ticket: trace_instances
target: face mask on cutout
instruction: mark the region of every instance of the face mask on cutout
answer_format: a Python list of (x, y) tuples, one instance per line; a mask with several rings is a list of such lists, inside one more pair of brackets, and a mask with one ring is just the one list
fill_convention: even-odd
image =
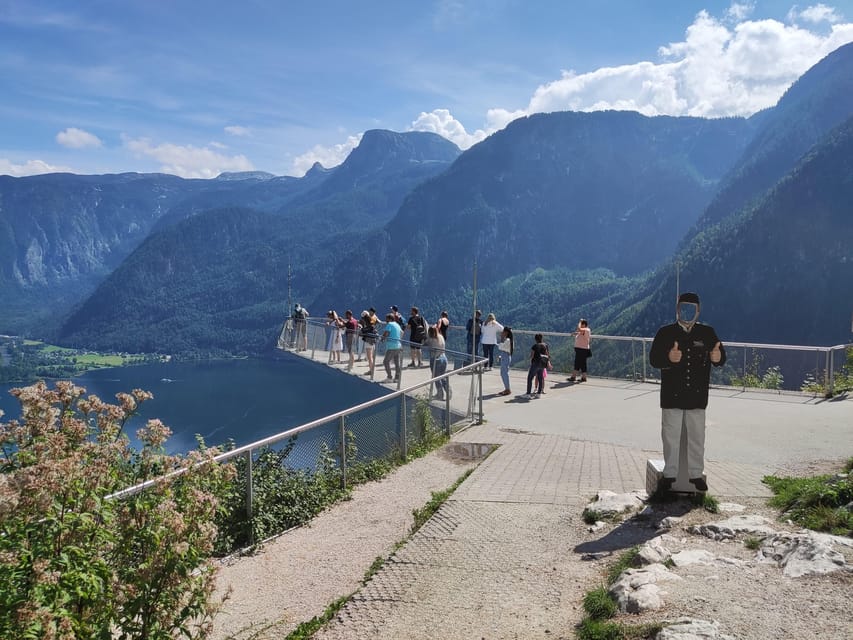
[(699, 313), (699, 307), (697, 304), (688, 302), (680, 302), (677, 306), (677, 319), (680, 324), (689, 330), (697, 320)]

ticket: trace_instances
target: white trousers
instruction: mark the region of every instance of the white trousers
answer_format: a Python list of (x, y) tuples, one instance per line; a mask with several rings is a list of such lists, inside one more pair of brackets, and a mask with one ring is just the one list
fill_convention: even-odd
[(699, 478), (703, 476), (704, 468), (705, 418), (705, 409), (684, 410), (680, 409), (662, 409), (662, 437), (664, 460), (665, 464), (662, 476), (669, 478), (677, 478), (679, 469), (679, 457), (681, 441), (682, 427), (686, 427), (688, 478)]

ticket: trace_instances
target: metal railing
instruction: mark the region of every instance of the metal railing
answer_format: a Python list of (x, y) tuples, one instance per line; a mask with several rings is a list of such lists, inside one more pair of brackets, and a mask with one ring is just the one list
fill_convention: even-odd
[[(262, 451), (288, 447), (286, 459), (289, 468), (316, 471), (319, 459), (332, 456), (340, 474), (341, 488), (345, 490), (348, 485), (348, 470), (355, 464), (386, 457), (407, 458), (411, 444), (424, 437), (428, 425), (422, 412), (427, 411), (431, 418), (428, 422), (439, 427), (449, 437), (456, 428), (483, 421), (482, 358), (472, 363), (464, 363), (465, 355), (448, 349), (445, 354), (456, 366), (444, 373), (402, 388), (402, 374), (398, 380), (398, 389), (386, 395), (222, 453), (212, 458), (211, 462), (221, 463), (243, 459), (245, 471), (245, 518), (251, 522), (255, 512), (253, 465)], [(155, 485), (181, 476), (188, 469), (180, 469), (114, 493), (107, 499), (120, 499), (131, 496)], [(315, 339), (322, 331), (310, 331)], [(316, 352), (316, 340), (308, 342)], [(308, 327), (318, 328), (316, 324), (308, 322)], [(418, 413), (418, 402), (424, 403)]]

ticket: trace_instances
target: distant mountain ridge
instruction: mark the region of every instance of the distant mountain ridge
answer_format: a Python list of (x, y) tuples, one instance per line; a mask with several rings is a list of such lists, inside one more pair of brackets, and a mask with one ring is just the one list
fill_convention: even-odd
[[(186, 181), (165, 176), (53, 177), (48, 189), (33, 191), (35, 210), (11, 224), (7, 196), (32, 183), (0, 184), (0, 293), (20, 294), (18, 325), (38, 302), (55, 315), (63, 307), (46, 296), (76, 286), (75, 310), (63, 320), (55, 336), (63, 344), (114, 349), (150, 348), (173, 353), (258, 353), (269, 347), (286, 313), (288, 293), (318, 314), (327, 308), (416, 304), (430, 317), (443, 307), (459, 322), (470, 313), (473, 271), (476, 264), (479, 304), (529, 328), (569, 330), (580, 315), (590, 316), (595, 331), (647, 336), (672, 317), (677, 260), (682, 289), (699, 290), (704, 316), (728, 339), (822, 344), (844, 340), (850, 310), (840, 300), (853, 286), (848, 267), (853, 260), (850, 127), (853, 114), (853, 44), (828, 56), (800, 79), (775, 107), (747, 119), (651, 118), (629, 112), (539, 114), (518, 120), (463, 153), (436, 135), (369, 131), (343, 164), (328, 170), (317, 164), (302, 178), (233, 176), (209, 181)], [(22, 265), (52, 277), (26, 286), (13, 277)], [(84, 215), (62, 215), (67, 186)], [(88, 267), (60, 279), (66, 254)], [(127, 201), (115, 194), (127, 187), (143, 187)], [(97, 246), (117, 247), (102, 254), (87, 249), (85, 237)], [(77, 246), (97, 260), (77, 259)], [(104, 207), (100, 222), (93, 201)], [(101, 282), (90, 297), (85, 290)]]

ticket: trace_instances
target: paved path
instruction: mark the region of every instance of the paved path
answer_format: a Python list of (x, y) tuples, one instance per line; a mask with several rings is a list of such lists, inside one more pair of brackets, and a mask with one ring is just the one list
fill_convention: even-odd
[[(351, 503), (334, 507), (308, 528), (284, 536), (241, 569), (227, 568), (223, 583), (240, 573), (250, 576), (251, 588), (235, 591), (227, 614), (231, 633), (216, 637), (283, 638), (298, 622), (319, 614), (337, 597), (353, 594), (335, 620), (314, 637), (330, 639), (571, 638), (580, 616), (582, 595), (602, 581), (595, 564), (579, 560), (583, 549), (617, 551), (634, 543), (609, 532), (604, 538), (582, 533), (581, 510), (597, 490), (630, 491), (644, 488), (646, 459), (661, 458), (656, 385), (600, 380), (572, 386), (557, 374), (549, 376), (546, 395), (534, 400), (493, 395), (502, 388), (497, 371), (484, 374), (485, 422), (455, 433), (454, 442), (498, 444), (496, 451), (478, 466), (441, 509), (416, 535), (395, 552), (395, 545), (403, 538), (411, 509), (424, 505), (427, 490), (449, 486), (459, 470), (436, 454), (370, 487), (359, 487)], [(797, 395), (745, 394), (726, 389), (713, 391), (708, 412), (707, 476), (712, 495), (729, 500), (770, 495), (760, 478), (814, 459), (838, 459), (853, 456), (853, 400), (826, 402)], [(251, 634), (238, 608), (247, 601), (261, 603), (266, 592), (274, 594), (274, 603), (253, 614)], [(377, 555), (387, 558), (381, 570), (362, 588), (358, 583)], [(403, 383), (407, 387), (428, 374), (425, 370), (407, 370)], [(513, 372), (513, 391), (522, 391), (523, 373)], [(347, 557), (336, 570), (328, 571), (328, 558)], [(454, 389), (471, 387), (470, 377), (453, 380)], [(297, 577), (313, 573), (319, 577), (307, 583)], [(454, 402), (467, 403), (463, 393), (454, 392)], [(357, 542), (366, 538), (372, 542), (366, 550)]]

